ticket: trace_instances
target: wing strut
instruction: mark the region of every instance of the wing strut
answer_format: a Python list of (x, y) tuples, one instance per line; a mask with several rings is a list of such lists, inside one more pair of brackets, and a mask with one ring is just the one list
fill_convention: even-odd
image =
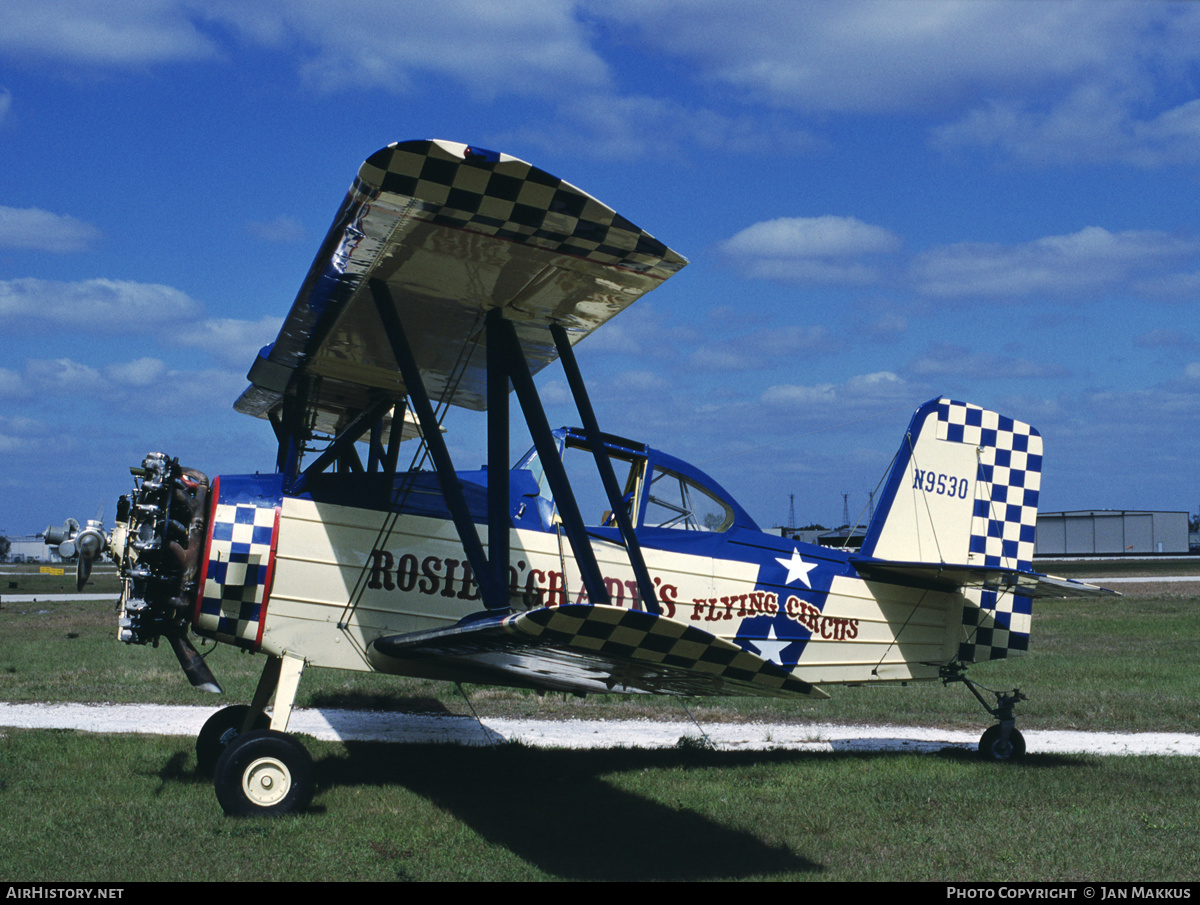
[[(559, 511), (590, 602), (594, 604), (608, 604), (610, 599), (567, 475), (518, 338), (511, 321), (497, 315), (495, 321), (494, 338), (500, 341), (506, 370), (523, 412), (529, 430)], [(493, 333), (489, 333), (489, 341), (493, 339)]]
[[(511, 484), (509, 446), (509, 393), (510, 381), (504, 363), (503, 340), (500, 335), (503, 320), (502, 309), (493, 307), (485, 316), (487, 367), (487, 406), (489, 563), (490, 572), (489, 583), (495, 588), (506, 588), (509, 582), (511, 507)], [(485, 605), (490, 609), (494, 608), (485, 595)], [(506, 593), (503, 607), (510, 606)]]
[[(505, 582), (497, 585), (471, 515), (461, 485), (456, 477), (451, 459), (398, 313), (397, 306), (386, 283), (380, 280), (369, 280), (369, 287), (387, 338), (390, 344), (431, 456), (444, 498), (472, 569), (477, 579), (485, 606), (489, 609), (508, 609), (507, 575)], [(507, 517), (503, 533), (508, 535)], [(502, 471), (507, 475), (507, 462)]]
[(661, 609), (627, 510), (592, 406), (565, 329), (560, 324), (551, 324), (550, 331), (554, 340), (602, 480), (613, 515), (617, 522), (637, 583), (643, 607), (650, 612), (661, 616)]
[(307, 374), (298, 374), (296, 378), (297, 392), (285, 394), (278, 414), (273, 411), (269, 416), (278, 441), (277, 470), (284, 476), (285, 488), (290, 490), (291, 483), (296, 479), (302, 450), (300, 439), (303, 435), (305, 411), (303, 401), (308, 398), (311, 381)]

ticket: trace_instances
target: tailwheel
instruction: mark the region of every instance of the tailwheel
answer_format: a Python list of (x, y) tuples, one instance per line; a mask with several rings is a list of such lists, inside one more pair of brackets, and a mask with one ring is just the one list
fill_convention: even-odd
[(268, 729), (262, 729), (243, 734), (231, 742), (217, 761), (214, 782), (217, 798), (226, 814), (232, 816), (277, 816), (302, 810), (308, 806), (315, 791), (315, 769), (310, 755), (303, 745), (288, 734)]
[(1026, 748), (1024, 739), (1021, 733), (1014, 728), (1010, 728), (1006, 739), (1001, 725), (996, 725), (987, 729), (982, 735), (979, 745), (979, 753), (986, 760), (997, 762), (1006, 762), (1020, 759), (1025, 753)]
[[(197, 773), (208, 778), (212, 776), (219, 758), (229, 744), (240, 735), (251, 708), (245, 705), (237, 705), (220, 709), (209, 718), (201, 729), (196, 739)], [(264, 714), (260, 713), (250, 727), (254, 730), (270, 728), (270, 719)]]
[(944, 684), (962, 682), (991, 716), (999, 720), (999, 724), (988, 728), (981, 737), (978, 750), (983, 759), (993, 762), (1007, 762), (1017, 760), (1025, 754), (1026, 749), (1024, 737), (1015, 727), (1015, 705), (1027, 697), (1015, 688), (1011, 693), (992, 691), (997, 701), (995, 708), (989, 705), (979, 690), (979, 686), (965, 675), (965, 665), (959, 662), (941, 666), (940, 677)]

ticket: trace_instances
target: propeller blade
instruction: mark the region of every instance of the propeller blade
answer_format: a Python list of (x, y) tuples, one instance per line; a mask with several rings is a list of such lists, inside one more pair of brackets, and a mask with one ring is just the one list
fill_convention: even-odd
[(222, 693), (223, 689), (216, 680), (208, 666), (187, 637), (180, 632), (165, 636), (177, 657), (191, 685), (201, 690), (217, 693)]

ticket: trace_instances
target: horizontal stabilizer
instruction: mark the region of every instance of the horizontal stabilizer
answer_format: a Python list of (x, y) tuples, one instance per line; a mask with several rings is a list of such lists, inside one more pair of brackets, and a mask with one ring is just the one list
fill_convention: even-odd
[(691, 696), (746, 694), (782, 697), (828, 697), (822, 690), (795, 678), (777, 665), (698, 628), (643, 611), (596, 605), (572, 604), (503, 616), (486, 616), (445, 629), (378, 638), (369, 650), (372, 663), (381, 671), (440, 678), (452, 675), (463, 681), (582, 693), (649, 693)]
[(975, 588), (997, 592), (1011, 591), (1020, 596), (1035, 598), (1091, 597), (1116, 596), (1118, 592), (1085, 583), (1012, 568), (985, 566), (907, 562), (896, 562), (852, 558), (851, 562), (859, 574), (868, 581), (882, 581), (941, 591)]

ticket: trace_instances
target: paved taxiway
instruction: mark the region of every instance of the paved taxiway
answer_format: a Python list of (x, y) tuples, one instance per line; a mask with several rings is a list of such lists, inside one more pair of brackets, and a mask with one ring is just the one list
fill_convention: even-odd
[[(572, 720), (563, 721), (486, 719), (482, 723), (464, 716), (299, 709), (294, 714), (288, 731), (328, 740), (486, 745), (509, 741), (552, 748), (673, 747), (684, 737), (700, 737), (696, 725), (688, 722)], [(946, 747), (976, 748), (980, 733), (920, 727), (847, 726), (828, 724), (719, 724), (704, 724), (703, 731), (720, 750), (889, 751), (936, 751)], [(0, 703), (0, 727), (71, 729), (92, 732), (195, 736), (206, 719), (218, 708), (194, 706)], [(1086, 753), (1102, 755), (1157, 754), (1200, 757), (1200, 735), (1164, 733), (1117, 733), (1022, 730), (1029, 753)]]

